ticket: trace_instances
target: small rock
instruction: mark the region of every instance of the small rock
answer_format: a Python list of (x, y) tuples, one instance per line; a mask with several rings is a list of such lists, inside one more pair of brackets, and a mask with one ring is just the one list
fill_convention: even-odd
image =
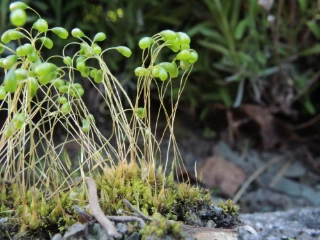
[(140, 234), (136, 232), (134, 232), (134, 233), (130, 235), (127, 239), (128, 240), (140, 240)]
[(215, 222), (211, 220), (210, 220), (206, 223), (206, 227), (209, 228), (215, 228), (217, 226)]
[(296, 238), (295, 240), (314, 240), (314, 238), (307, 233), (308, 232), (302, 231)]
[(314, 189), (306, 185), (284, 178), (283, 178), (278, 181), (276, 185), (270, 187), (273, 189), (280, 192), (293, 196), (299, 197), (303, 197), (307, 199), (316, 205), (320, 205), (320, 192), (315, 191)]
[(303, 166), (301, 162), (297, 161), (296, 161), (290, 165), (284, 175), (285, 176), (291, 178), (297, 178), (302, 176), (305, 175), (306, 171), (307, 171), (305, 166)]
[(95, 223), (92, 228), (93, 231), (92, 231), (91, 235), (93, 235), (93, 238), (91, 239), (105, 240), (109, 240), (113, 238), (108, 237), (108, 235), (106, 231), (99, 223)]
[(0, 218), (0, 224), (2, 224), (8, 221), (8, 218), (6, 217), (2, 218)]
[[(284, 212), (273, 212), (265, 213), (245, 214), (239, 216), (243, 220), (244, 224), (251, 226), (261, 235), (262, 239), (278, 240), (285, 239), (298, 239), (302, 240), (316, 239), (320, 239), (320, 232), (319, 228), (320, 224), (320, 208), (303, 208), (301, 209), (295, 209)], [(239, 233), (239, 239), (247, 239), (240, 231)]]
[(126, 234), (128, 230), (127, 225), (123, 223), (118, 223), (116, 226), (119, 233), (124, 234)]
[(60, 233), (56, 234), (52, 237), (52, 239), (50, 240), (64, 240), (64, 239)]
[(88, 231), (87, 224), (76, 223), (74, 224), (68, 228), (68, 230), (63, 236), (66, 240), (74, 238), (78, 239), (82, 237), (86, 237), (88, 235)]

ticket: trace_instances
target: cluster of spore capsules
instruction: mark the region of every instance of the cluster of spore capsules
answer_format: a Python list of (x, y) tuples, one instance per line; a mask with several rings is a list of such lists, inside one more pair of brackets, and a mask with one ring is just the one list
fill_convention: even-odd
[[(81, 84), (63, 79), (66, 74), (64, 69), (75, 70), (79, 71), (82, 77), (90, 78), (94, 83), (100, 83), (107, 79), (107, 76), (103, 69), (99, 69), (87, 65), (86, 61), (91, 58), (102, 59), (102, 54), (108, 50), (114, 49), (126, 57), (130, 57), (132, 53), (130, 49), (124, 46), (114, 47), (104, 50), (97, 43), (103, 41), (107, 38), (104, 32), (97, 33), (91, 41), (79, 28), (74, 28), (71, 32), (72, 36), (79, 39), (82, 43), (75, 43), (80, 45), (80, 50), (72, 57), (63, 55), (61, 56), (64, 66), (59, 67), (54, 63), (44, 60), (41, 55), (41, 48), (51, 49), (54, 43), (47, 34), (52, 32), (62, 39), (66, 39), (69, 35), (68, 31), (61, 27), (57, 27), (49, 28), (47, 21), (39, 17), (33, 24), (30, 32), (21, 27), (27, 22), (27, 17), (26, 10), (30, 10), (34, 12), (38, 15), (38, 13), (23, 2), (15, 2), (10, 5), (10, 21), (16, 28), (5, 31), (1, 36), (0, 53), (6, 50), (11, 53), (4, 58), (0, 58), (0, 68), (5, 69), (5, 77), (3, 82), (0, 87), (0, 100), (6, 100), (11, 93), (20, 92), (24, 89), (26, 94), (27, 99), (32, 99), (36, 94), (39, 88), (45, 84), (48, 88), (54, 87), (59, 95), (56, 99), (59, 113), (64, 114), (69, 114), (72, 110), (70, 101), (79, 98), (84, 94), (84, 90)], [(134, 72), (139, 77), (158, 78), (163, 81), (178, 77), (179, 73), (179, 69), (186, 70), (199, 59), (196, 51), (190, 48), (190, 38), (185, 32), (175, 32), (171, 30), (165, 30), (151, 37), (143, 37), (139, 42), (140, 49), (151, 51), (151, 59), (154, 54), (158, 54), (158, 50), (163, 47), (167, 47), (177, 53), (172, 62), (163, 62), (156, 64), (153, 60), (148, 67), (137, 67)], [(10, 124), (6, 132), (6, 136), (9, 137), (15, 129), (20, 129), (27, 117), (24, 113), (17, 111)], [(89, 122), (93, 120), (93, 115), (88, 115), (82, 122), (82, 129), (85, 133), (89, 131)], [(7, 46), (12, 40), (18, 40), (19, 46), (14, 50)], [(138, 117), (145, 118), (145, 111), (137, 110)], [(179, 68), (176, 62), (179, 61)]]

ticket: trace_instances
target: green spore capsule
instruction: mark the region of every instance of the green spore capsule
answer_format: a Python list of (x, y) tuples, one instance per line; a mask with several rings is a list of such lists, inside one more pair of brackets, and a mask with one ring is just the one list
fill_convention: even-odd
[(188, 60), (188, 62), (192, 64), (196, 62), (198, 59), (198, 53), (194, 50), (192, 50), (190, 54), (191, 54), (191, 56)]
[(166, 68), (161, 67), (160, 66), (159, 75), (160, 80), (165, 81), (168, 77), (168, 72), (164, 69)]
[(15, 115), (13, 119), (14, 125), (15, 123), (15, 128), (17, 129), (21, 129), (23, 126), (26, 120), (27, 119), (25, 115), (21, 113), (19, 113)]
[(86, 61), (80, 61), (76, 63), (76, 69), (81, 72), (85, 70), (86, 67), (85, 62)]
[(92, 114), (88, 114), (90, 115), (87, 115), (87, 119), (91, 121), (94, 121), (95, 119), (93, 115)]
[(54, 87), (58, 89), (62, 86), (64, 86), (66, 82), (64, 80), (60, 79), (54, 79), (53, 82)]
[(38, 59), (38, 55), (36, 51), (35, 50), (33, 51), (27, 55), (27, 57), (30, 62), (34, 62)]
[(0, 100), (1, 100), (5, 99), (7, 93), (4, 87), (5, 86), (0, 86)]
[(5, 58), (0, 58), (0, 68), (4, 68), (4, 67), (3, 63)]
[(23, 2), (19, 1), (15, 2), (14, 2), (10, 4), (9, 8), (11, 12), (12, 12), (17, 9), (21, 9), (24, 10), (28, 8), (28, 5)]
[(62, 96), (58, 98), (57, 101), (58, 103), (63, 104), (67, 102), (68, 102), (67, 98), (63, 96)]
[(105, 40), (106, 38), (106, 34), (102, 32), (97, 33), (94, 37), (93, 42), (100, 42)]
[(102, 70), (96, 70), (96, 71), (93, 78), (94, 78), (94, 82), (97, 83), (101, 83), (103, 80), (103, 74)]
[(183, 50), (189, 50), (190, 49), (190, 45), (188, 44), (181, 44), (180, 49)]
[(66, 39), (67, 38), (69, 34), (67, 30), (65, 28), (61, 27), (55, 27), (51, 29), (52, 31), (53, 32), (58, 36), (63, 39)]
[(26, 79), (27, 79), (28, 75), (28, 70), (21, 68), (19, 68), (15, 70), (15, 75), (18, 82), (22, 81)]
[(5, 69), (9, 69), (14, 66), (17, 61), (18, 57), (17, 55), (10, 55), (6, 57), (3, 62), (3, 66)]
[(191, 54), (189, 50), (183, 50), (179, 52), (176, 57), (178, 60), (185, 61), (189, 60), (191, 58)]
[(10, 38), (10, 40), (16, 40), (20, 39), (25, 38), (25, 35), (19, 31), (15, 30), (12, 30), (8, 32), (8, 34)]
[(60, 93), (66, 93), (68, 91), (69, 87), (70, 86), (65, 85), (58, 88), (58, 89)]
[(186, 33), (182, 32), (178, 32), (177, 34), (179, 39), (180, 39), (180, 43), (183, 44), (190, 44), (191, 40), (190, 38)]
[(187, 70), (190, 66), (191, 64), (187, 61), (180, 61), (180, 68), (183, 70)]
[(159, 66), (154, 66), (152, 69), (152, 73), (151, 71), (152, 76), (156, 78), (159, 77), (160, 70)]
[(99, 55), (102, 51), (101, 47), (99, 46), (94, 46), (93, 49), (94, 54)]
[(137, 108), (136, 111), (136, 115), (137, 113), (138, 117), (142, 119), (145, 118), (147, 113), (146, 114), (146, 109), (144, 108)]
[(4, 87), (5, 91), (11, 93), (15, 92), (18, 86), (17, 80), (15, 75), (15, 71), (12, 67), (7, 73), (4, 80)]
[(72, 58), (69, 56), (67, 56), (63, 58), (63, 60), (64, 64), (69, 65), (73, 64), (72, 63)]
[(141, 49), (145, 49), (149, 47), (150, 47), (153, 42), (153, 39), (150, 37), (143, 37), (139, 42), (138, 44)]
[(36, 66), (35, 69), (35, 73), (39, 76), (43, 76), (50, 73), (51, 72), (55, 71), (57, 70), (57, 66), (55, 64), (46, 62), (45, 63), (41, 63)]
[(33, 28), (39, 31), (40, 32), (47, 32), (48, 28), (48, 24), (46, 20), (42, 19), (38, 19), (33, 25)]
[(6, 130), (5, 131), (5, 137), (8, 138), (11, 136), (12, 136), (13, 133), (15, 129), (15, 125), (13, 121), (11, 121), (7, 126)]
[(10, 15), (10, 20), (13, 25), (17, 27), (23, 26), (26, 22), (27, 18), (27, 14), (26, 13), (23, 9), (19, 8), (18, 8), (14, 10), (13, 10)]
[(50, 38), (46, 37), (41, 37), (40, 40), (46, 48), (51, 49), (53, 46), (54, 45), (52, 40)]
[(12, 31), (15, 31), (11, 29), (10, 29), (6, 31), (1, 35), (1, 40), (4, 44), (8, 44), (11, 40), (9, 33)]
[(31, 98), (35, 96), (39, 87), (38, 80), (37, 82), (36, 78), (32, 77), (28, 77), (27, 79), (27, 83), (26, 83), (28, 90), (28, 94)]
[(71, 32), (71, 35), (74, 37), (79, 38), (84, 37), (84, 33), (78, 28), (74, 28)]
[(40, 84), (44, 85), (49, 83), (54, 79), (56, 78), (57, 72), (55, 71), (53, 71), (46, 74), (47, 75), (39, 76), (38, 79)]
[(16, 52), (18, 56), (26, 56), (33, 51), (34, 51), (34, 49), (32, 45), (27, 43), (28, 44), (25, 44), (21, 46), (16, 49)]
[(143, 76), (147, 76), (148, 74), (148, 69), (147, 69), (143, 67), (137, 67), (134, 71), (136, 76), (140, 76), (139, 77)]
[(130, 57), (132, 53), (132, 52), (128, 47), (122, 46), (118, 46), (120, 47), (116, 47), (116, 50), (124, 56), (126, 57)]
[(65, 103), (61, 106), (60, 111), (61, 109), (62, 114), (67, 114), (71, 112), (71, 107), (69, 102), (66, 103)]
[(90, 129), (90, 125), (88, 121), (89, 120), (83, 119), (82, 120), (82, 131), (86, 133), (88, 133)]
[(164, 30), (160, 32), (160, 34), (164, 39), (165, 40), (174, 40), (176, 37), (176, 33), (174, 31), (170, 30)]
[(81, 76), (84, 77), (88, 77), (90, 74), (90, 68), (86, 66), (81, 72)]

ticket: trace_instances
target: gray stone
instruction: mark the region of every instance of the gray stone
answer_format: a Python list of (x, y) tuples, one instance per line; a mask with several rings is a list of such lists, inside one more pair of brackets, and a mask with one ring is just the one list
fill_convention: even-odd
[[(258, 213), (250, 214), (243, 214), (239, 217), (243, 220), (244, 224), (251, 226), (255, 229), (262, 239), (277, 240), (290, 239), (290, 238), (298, 240), (299, 239), (303, 240), (316, 239), (320, 239), (320, 208), (304, 208), (300, 209), (296, 209), (283, 212)], [(239, 240), (251, 239), (248, 234), (242, 231), (239, 231)]]
[(74, 224), (68, 228), (67, 232), (65, 233), (63, 237), (65, 240), (74, 239), (79, 239), (88, 235), (88, 231), (87, 224), (76, 223)]
[(140, 240), (140, 234), (139, 234), (136, 232), (134, 232), (134, 233), (130, 235), (127, 239), (128, 240)]
[(292, 178), (297, 178), (305, 175), (306, 171), (307, 171), (305, 165), (304, 167), (300, 161), (295, 161), (294, 163), (290, 164), (290, 165), (284, 175), (284, 176)]
[(320, 192), (316, 191), (312, 188), (306, 185), (284, 178), (282, 178), (273, 186), (271, 188), (277, 191), (293, 196), (299, 197), (303, 197), (307, 199), (313, 203), (313, 204), (320, 205)]

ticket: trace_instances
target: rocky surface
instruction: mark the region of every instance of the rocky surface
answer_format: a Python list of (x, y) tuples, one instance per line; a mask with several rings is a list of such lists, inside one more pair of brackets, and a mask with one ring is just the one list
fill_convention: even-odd
[[(273, 212), (265, 213), (243, 214), (240, 217), (245, 224), (250, 226), (260, 235), (260, 239), (269, 240), (320, 240), (320, 208), (303, 208), (299, 209), (294, 209), (286, 211)], [(256, 238), (250, 233), (242, 228), (240, 228), (238, 240), (256, 240)]]

